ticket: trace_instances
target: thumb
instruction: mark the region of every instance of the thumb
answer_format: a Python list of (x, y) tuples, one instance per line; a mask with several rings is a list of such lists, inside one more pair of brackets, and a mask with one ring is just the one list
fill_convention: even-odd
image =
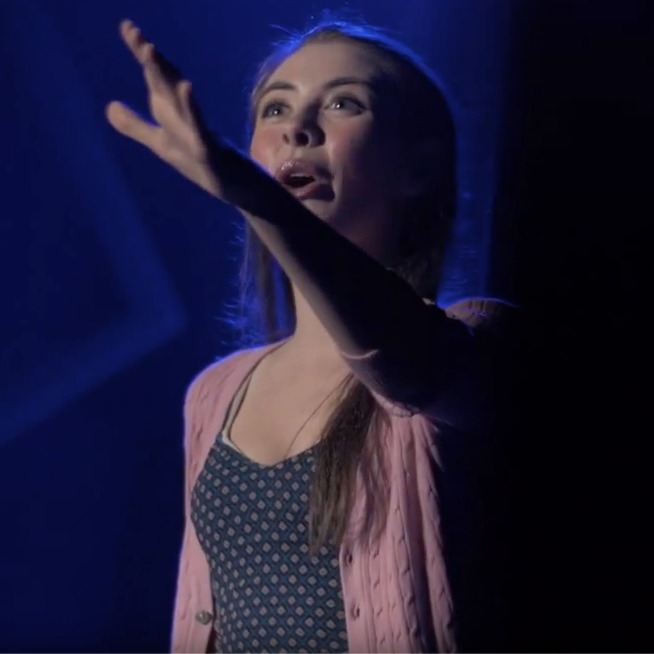
[(105, 111), (106, 118), (112, 127), (121, 134), (136, 141), (149, 148), (152, 149), (154, 142), (155, 136), (159, 128), (145, 119), (143, 117), (123, 103), (117, 101), (113, 101), (108, 104)]

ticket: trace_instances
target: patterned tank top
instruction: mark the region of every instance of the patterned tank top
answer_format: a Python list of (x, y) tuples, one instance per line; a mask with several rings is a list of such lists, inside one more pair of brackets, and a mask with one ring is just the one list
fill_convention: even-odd
[(271, 467), (258, 464), (239, 452), (222, 434), (212, 448), (193, 490), (191, 502), (191, 516), (200, 543), (209, 561), (215, 614), (213, 652), (347, 652), (348, 648), (337, 546), (323, 546), (316, 557), (310, 556), (308, 542), (309, 491), (315, 468), (315, 447)]

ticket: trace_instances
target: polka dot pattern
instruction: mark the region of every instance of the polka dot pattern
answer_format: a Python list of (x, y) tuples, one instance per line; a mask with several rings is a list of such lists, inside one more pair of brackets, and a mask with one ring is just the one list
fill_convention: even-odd
[(193, 489), (191, 517), (200, 543), (209, 562), (215, 609), (215, 652), (346, 652), (348, 647), (337, 547), (325, 545), (316, 557), (310, 557), (308, 543), (309, 490), (315, 467), (314, 451), (310, 450), (273, 466), (263, 466), (252, 461), (218, 438)]

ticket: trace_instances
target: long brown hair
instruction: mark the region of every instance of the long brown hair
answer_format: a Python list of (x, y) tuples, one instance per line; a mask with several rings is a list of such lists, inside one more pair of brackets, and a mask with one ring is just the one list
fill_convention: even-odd
[[(291, 36), (276, 44), (272, 53), (259, 67), (252, 90), (250, 128), (253, 121), (253, 99), (270, 76), (286, 58), (308, 43), (340, 41), (355, 42), (369, 48), (391, 69), (395, 82), (401, 89), (401, 119), (398, 128), (407, 142), (439, 144), (439, 174), (427, 194), (416, 199), (404, 216), (394, 269), (421, 297), (435, 299), (445, 250), (455, 213), (455, 132), (451, 112), (440, 83), (429, 69), (412, 51), (380, 30), (361, 23), (326, 18), (308, 30)], [(310, 497), (310, 540), (312, 553), (328, 542), (340, 544), (347, 533), (359, 474), (364, 486), (366, 505), (359, 535), (370, 541), (375, 539), (384, 527), (388, 506), (388, 486), (385, 482), (384, 446), (378, 439), (379, 427), (387, 416), (367, 388), (352, 376), (348, 381), (339, 403), (328, 420), (317, 449), (316, 472)], [(290, 281), (246, 221), (243, 241), (245, 253), (240, 279), (241, 285), (239, 312), (234, 322), (240, 328), (242, 345), (249, 346), (274, 342), (291, 335), (295, 324), (295, 312)]]

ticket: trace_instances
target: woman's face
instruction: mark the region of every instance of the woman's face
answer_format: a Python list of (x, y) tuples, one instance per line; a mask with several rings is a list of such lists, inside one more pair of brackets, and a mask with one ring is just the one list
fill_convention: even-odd
[(406, 177), (401, 139), (396, 125), (400, 102), (395, 85), (374, 52), (355, 42), (333, 41), (307, 44), (286, 59), (265, 82), (255, 97), (255, 121), (250, 155), (279, 180), (315, 214), (357, 244), (379, 258), (387, 257), (396, 232), (395, 219), (403, 200)]

